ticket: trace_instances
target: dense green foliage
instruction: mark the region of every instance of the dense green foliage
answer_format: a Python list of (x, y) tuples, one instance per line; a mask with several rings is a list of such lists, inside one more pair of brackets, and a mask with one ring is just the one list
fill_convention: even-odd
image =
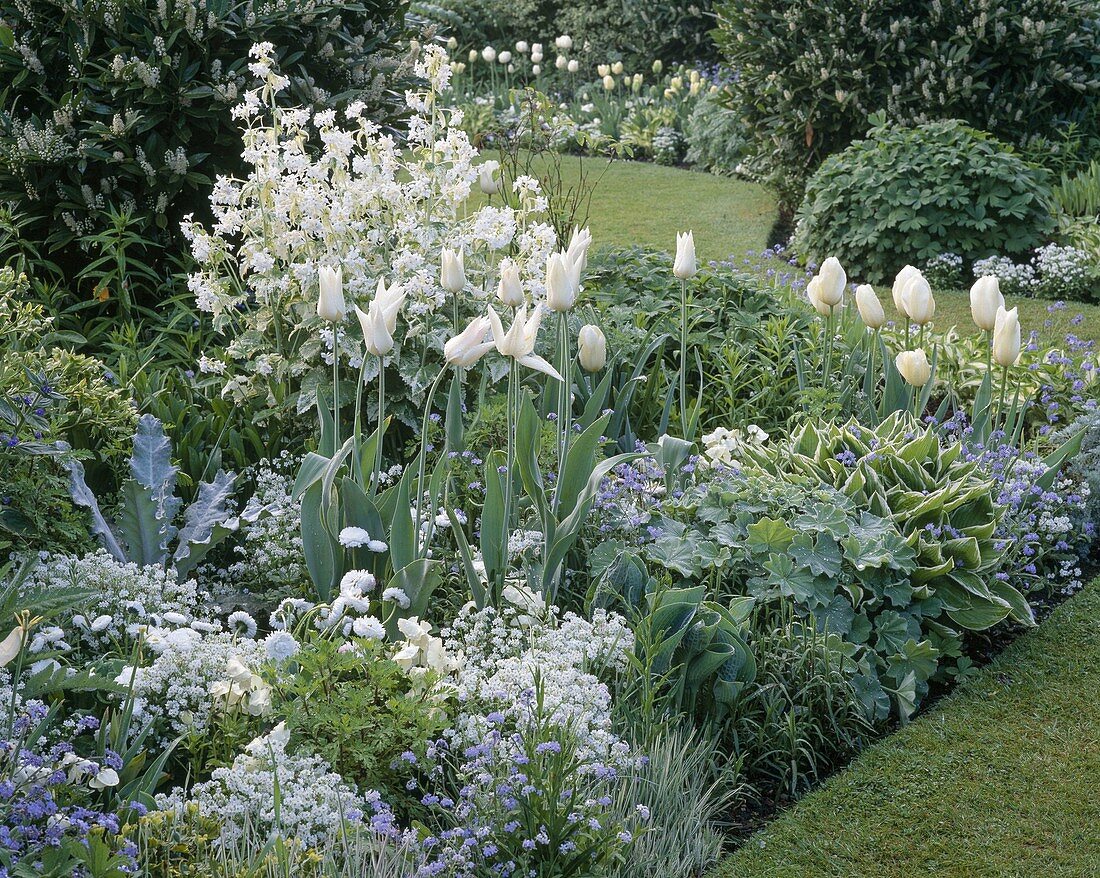
[(697, 103), (685, 125), (684, 134), (688, 144), (686, 160), (689, 164), (714, 173), (733, 174), (745, 157), (747, 140), (739, 114), (728, 106), (728, 96), (723, 90), (716, 94), (709, 94)]
[(865, 133), (869, 115), (883, 110), (891, 123), (907, 125), (956, 117), (1018, 145), (1049, 138), (1057, 145), (1059, 130), (1076, 121), (1081, 135), (1097, 135), (1096, 97), (1100, 92), (1100, 23), (1093, 0), (955, 0), (938, 3), (917, 3), (901, 0), (868, 3), (864, 0), (730, 0), (718, 6), (722, 43), (729, 65), (739, 73), (731, 87), (748, 135), (752, 138), (754, 172), (776, 188), (787, 211), (798, 203), (805, 182), (823, 160)]
[[(392, 65), (386, 54), (402, 27), (403, 0), (359, 0), (349, 4), (322, 0), (254, 0), (245, 4), (187, 1), (161, 5), (132, 0), (90, 4), (68, 0), (30, 3), (0, 2), (0, 80), (4, 85), (0, 118), (0, 202), (14, 202), (30, 222), (22, 231), (74, 283), (72, 292), (86, 299), (92, 292), (120, 299), (125, 308), (139, 292), (146, 301), (161, 296), (181, 218), (191, 212), (203, 214), (214, 175), (239, 170), (240, 132), (230, 113), (252, 82), (249, 51), (255, 42), (273, 42), (297, 101), (316, 106), (350, 93), (373, 104), (381, 122), (392, 113), (392, 95), (384, 75)], [(119, 264), (119, 252), (127, 252), (129, 265)]]
[(1048, 210), (1049, 176), (1037, 166), (1029, 164), (996, 139), (952, 119), (903, 129), (881, 125), (842, 151), (828, 158), (809, 182), (798, 216), (794, 245), (800, 255), (818, 262), (830, 255), (841, 259), (852, 276), (876, 282), (888, 279), (905, 263), (921, 264), (938, 253), (953, 252), (970, 261), (992, 254), (1022, 253), (1036, 246), (1052, 225)]

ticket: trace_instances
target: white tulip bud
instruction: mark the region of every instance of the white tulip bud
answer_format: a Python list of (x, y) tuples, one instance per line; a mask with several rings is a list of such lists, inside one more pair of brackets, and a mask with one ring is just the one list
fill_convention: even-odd
[(808, 283), (806, 289), (807, 299), (819, 315), (826, 317), (830, 316), (832, 312), (832, 306), (825, 303), (821, 297), (822, 280), (819, 275), (815, 275)]
[(663, 70), (663, 62), (659, 59), (653, 61), (652, 70), (655, 75), (660, 75)]
[(450, 51), (452, 51), (457, 48), (458, 44), (457, 37), (451, 36), (447, 41), (447, 46)]
[(535, 53), (542, 54), (544, 49), (543, 48), (543, 44), (539, 43), (533, 43), (531, 47), (532, 52)]
[(909, 384), (916, 387), (923, 387), (929, 380), (931, 376), (931, 367), (923, 349), (904, 351), (898, 354), (895, 361), (895, 365), (905, 381)]
[(541, 67), (538, 63), (532, 65), (532, 71), (533, 75), (538, 76), (541, 74)]
[(531, 56), (532, 63), (539, 64), (544, 60), (544, 54), (541, 49), (537, 50), (533, 50)]
[(497, 56), (496, 50), (490, 46), (486, 46), (481, 53), (481, 57), (487, 62), (491, 63), (495, 61)]
[(319, 269), (318, 275), (319, 283), (319, 296), (317, 308), (318, 315), (323, 319), (332, 323), (342, 322), (346, 314), (346, 306), (343, 295), (342, 282), (342, 268), (333, 268), (329, 266), (324, 266)]
[(996, 313), (993, 341), (993, 360), (1002, 367), (1008, 367), (1015, 364), (1020, 354), (1021, 348), (1021, 332), (1017, 307), (1006, 311), (1002, 306)]
[(566, 253), (552, 253), (547, 261), (546, 276), (546, 305), (551, 311), (564, 312), (571, 310), (575, 304), (577, 291), (572, 282), (573, 266)]
[(692, 230), (685, 233), (677, 233), (676, 244), (676, 254), (673, 272), (675, 277), (682, 280), (689, 280), (697, 274), (697, 266), (694, 241)]
[(500, 53), (498, 57), (499, 63), (506, 65), (510, 63), (512, 59), (512, 52), (505, 50)]
[(602, 78), (608, 76), (611, 72), (611, 67), (607, 64), (601, 64), (597, 66), (597, 72), (599, 77)]
[(468, 56), (468, 60), (471, 64), (476, 62), (479, 56), (476, 49), (470, 49)]
[(529, 50), (529, 44), (525, 41), (521, 40), (516, 42), (515, 47), (516, 52), (521, 55), (526, 54)]
[(394, 347), (393, 338), (386, 325), (385, 317), (381, 310), (373, 302), (366, 313), (356, 305), (355, 310), (362, 329), (366, 351), (373, 356), (381, 358), (387, 355)]
[(498, 299), (505, 305), (509, 307), (518, 307), (524, 303), (524, 291), (518, 266), (509, 260), (507, 260), (502, 264), (500, 280), (498, 286)]
[(578, 357), (582, 368), (589, 372), (597, 372), (603, 369), (606, 364), (607, 356), (606, 338), (598, 326), (588, 324), (581, 328), (578, 337)]
[(999, 288), (999, 279), (994, 276), (986, 276), (977, 280), (972, 287), (970, 293), (970, 302), (973, 321), (979, 329), (989, 332), (995, 329), (998, 310), (1004, 308), (1005, 300)]
[(923, 325), (931, 321), (935, 312), (936, 304), (930, 286), (922, 273), (916, 271), (907, 282), (902, 293), (902, 300), (904, 304), (905, 312), (912, 322), (918, 325)]
[(855, 294), (856, 305), (864, 324), (871, 329), (880, 329), (885, 323), (885, 316), (883, 307), (872, 286), (864, 284), (857, 287)]
[(823, 302), (830, 307), (837, 306), (843, 302), (844, 291), (847, 283), (847, 276), (839, 261), (834, 257), (827, 257), (821, 265), (818, 275), (821, 279), (821, 285), (819, 289), (819, 294)]
[(568, 72), (573, 73), (577, 73), (579, 70), (579, 62), (575, 59), (569, 59), (567, 66)]
[(623, 62), (619, 61), (615, 61), (611, 66), (611, 72), (617, 76), (622, 74), (624, 70)]
[(906, 265), (897, 275), (892, 287), (892, 297), (897, 311), (904, 317), (908, 317), (904, 302), (902, 295), (908, 282), (915, 275), (920, 273), (913, 265)]
[(487, 195), (498, 194), (501, 190), (501, 181), (495, 176), (500, 167), (499, 162), (493, 160), (489, 160), (479, 165), (479, 187), (482, 192)]
[(449, 292), (456, 294), (464, 289), (466, 284), (466, 278), (464, 272), (464, 254), (462, 250), (453, 251), (448, 248), (443, 248), (441, 256), (441, 286)]
[(473, 365), (494, 347), (494, 341), (490, 333), (490, 320), (483, 315), (473, 319), (460, 334), (448, 340), (444, 346), (444, 355), (447, 363), (457, 368), (467, 368)]
[(562, 55), (558, 55), (555, 60), (555, 67), (560, 70), (566, 69), (568, 62), (567, 56)]
[(579, 289), (581, 276), (587, 266), (587, 253), (593, 239), (588, 228), (582, 230), (575, 227), (572, 233), (566, 252), (573, 266), (575, 284)]
[(606, 91), (610, 92), (614, 90), (616, 86), (615, 79), (610, 75), (606, 75), (608, 76), (603, 77), (603, 86)]
[(564, 34), (556, 38), (555, 43), (555, 47), (563, 51), (567, 51), (571, 49), (573, 45), (573, 40), (569, 35)]

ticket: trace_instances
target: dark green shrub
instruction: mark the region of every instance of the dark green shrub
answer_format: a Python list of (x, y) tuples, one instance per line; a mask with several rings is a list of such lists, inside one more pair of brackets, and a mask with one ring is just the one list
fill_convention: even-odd
[[(296, 100), (314, 106), (349, 92), (377, 106), (380, 119), (391, 110), (384, 72), (389, 44), (403, 26), (404, 0), (358, 0), (349, 4), (311, 0), (249, 0), (245, 3), (199, 0), (157, 4), (138, 0), (86, 3), (73, 0), (0, 0), (0, 95), (0, 202), (16, 202), (27, 223), (21, 233), (41, 243), (70, 280), (98, 255), (108, 235), (128, 242), (129, 258), (150, 267), (178, 239), (179, 219), (189, 212), (203, 213), (214, 174), (237, 171), (240, 160), (240, 133), (229, 112), (253, 80), (248, 68), (251, 45), (266, 41), (274, 44)], [(155, 289), (163, 270), (133, 267), (128, 282)], [(94, 277), (90, 285), (101, 288), (103, 277)]]
[(1053, 226), (1048, 207), (1050, 192), (1047, 172), (1022, 160), (1009, 146), (954, 119), (911, 128), (879, 127), (841, 152), (828, 158), (810, 181), (798, 213), (794, 245), (799, 254), (813, 260), (836, 255), (852, 276), (877, 283), (891, 277), (905, 263), (922, 264), (939, 253), (952, 252), (969, 261), (993, 254), (1024, 253), (1038, 245)]
[(1074, 121), (1095, 130), (1097, 115), (1090, 109), (1100, 91), (1100, 21), (1095, 0), (955, 0), (921, 4), (906, 0), (724, 0), (718, 4), (721, 46), (737, 75), (732, 87), (754, 147), (755, 171), (777, 188), (788, 211), (799, 202), (804, 182), (824, 159), (864, 133), (869, 114), (884, 110), (892, 123), (913, 124), (955, 117), (1019, 145), (1050, 137), (1058, 144), (1057, 130)]
[(732, 174), (745, 158), (747, 142), (740, 115), (728, 106), (729, 94), (723, 91), (716, 94), (709, 94), (697, 102), (685, 126), (684, 132), (688, 146), (686, 161), (705, 170), (720, 174)]

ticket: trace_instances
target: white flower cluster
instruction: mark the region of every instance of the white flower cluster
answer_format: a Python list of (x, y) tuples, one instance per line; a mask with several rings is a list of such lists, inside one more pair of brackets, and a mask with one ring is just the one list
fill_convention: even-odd
[(737, 464), (738, 457), (746, 445), (764, 445), (770, 436), (756, 424), (750, 424), (744, 430), (719, 427), (702, 437), (706, 456), (712, 463), (730, 466)]
[(288, 754), (286, 750), (289, 734), (281, 724), (269, 733), (252, 741), (228, 768), (216, 768), (209, 780), (192, 786), (189, 798), (179, 789), (157, 798), (161, 810), (181, 810), (187, 805), (195, 806), (201, 816), (216, 819), (222, 826), (224, 840), (236, 840), (247, 834), (263, 839), (277, 835), (304, 848), (316, 846), (339, 835), (347, 820), (358, 820), (366, 803), (323, 758), (302, 753)]
[[(224, 394), (267, 393), (268, 377), (300, 380), (304, 370), (321, 365), (325, 352), (315, 311), (320, 267), (340, 264), (347, 303), (367, 306), (381, 277), (407, 294), (403, 325), (406, 339), (430, 329), (430, 315), (450, 299), (438, 276), (443, 248), (464, 252), (471, 296), (484, 299), (496, 288), (498, 263), (506, 254), (523, 270), (525, 290), (535, 299), (544, 293), (543, 271), (556, 241), (553, 229), (539, 218), (547, 206), (534, 181), (520, 179), (508, 206), (487, 206), (471, 213), (466, 202), (478, 177), (477, 152), (461, 127), (461, 114), (439, 105), (451, 69), (441, 47), (425, 46), (415, 71), (430, 87), (405, 95), (412, 113), (407, 140), (400, 144), (363, 115), (363, 104), (351, 103), (340, 121), (335, 112), (279, 108), (275, 102), (286, 81), (275, 72), (269, 47), (257, 46), (252, 68), (264, 78), (262, 87), (248, 92), (235, 114), (248, 124), (242, 158), (252, 169), (245, 180), (217, 179), (211, 198), (215, 222), (209, 231), (189, 220), (183, 227), (200, 268), (188, 281), (200, 309), (212, 313), (215, 327), (227, 336)], [(337, 326), (335, 342), (340, 358), (354, 368), (363, 361), (358, 337)], [(370, 362), (365, 380), (373, 379), (378, 364)]]
[(625, 758), (629, 750), (612, 731), (611, 692), (597, 674), (611, 674), (625, 667), (634, 637), (623, 617), (597, 608), (590, 622), (570, 612), (560, 617), (556, 608), (548, 608), (542, 619), (524, 611), (530, 608), (504, 604), (499, 611), (491, 607), (479, 611), (468, 605), (444, 633), (449, 651), (464, 654), (464, 664), (457, 676), (457, 694), (461, 709), (453, 724), (460, 743), (475, 743), (484, 737), (487, 713), (496, 710), (521, 722), (532, 720), (537, 709), (543, 718), (577, 732), (585, 756), (603, 762)]
[(139, 634), (147, 640), (162, 636), (172, 629), (191, 626), (201, 631), (213, 630), (205, 595), (201, 594), (194, 579), (179, 582), (174, 571), (156, 565), (146, 566), (116, 561), (104, 550), (83, 557), (61, 556), (48, 557), (32, 572), (31, 585), (48, 590), (77, 587), (92, 589), (96, 593), (90, 600), (61, 615), (60, 624), (67, 629), (74, 645), (100, 653), (111, 648), (126, 654)]
[[(181, 629), (150, 645), (158, 654), (152, 664), (146, 667), (124, 669), (116, 681), (127, 687), (132, 681), (136, 699), (135, 716), (144, 723), (153, 722), (155, 737), (164, 742), (177, 736), (205, 732), (210, 726), (211, 718), (216, 710), (241, 706), (241, 697), (229, 705), (223, 685), (237, 665), (242, 669), (236, 673), (241, 680), (260, 666), (266, 655), (265, 646), (257, 641), (224, 633), (203, 635), (188, 629)], [(248, 684), (239, 686), (242, 697), (262, 687), (253, 686), (250, 675)], [(261, 714), (265, 708), (262, 704), (255, 705)], [(248, 712), (248, 703), (247, 699), (242, 707)]]
[(993, 256), (976, 261), (973, 268), (975, 277), (990, 275), (998, 277), (1003, 294), (1077, 299), (1088, 298), (1100, 280), (1100, 273), (1088, 252), (1074, 247), (1052, 243), (1037, 249), (1029, 263), (1016, 263), (1007, 256)]

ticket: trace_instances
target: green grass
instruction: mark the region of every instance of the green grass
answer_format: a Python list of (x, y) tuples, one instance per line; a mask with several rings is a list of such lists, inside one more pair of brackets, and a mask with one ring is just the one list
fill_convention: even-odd
[(1064, 605), (1037, 630), (1019, 639), (975, 678), (914, 723), (864, 752), (855, 762), (747, 842), (711, 874), (710, 878), (907, 878), (911, 876), (1083, 878), (1100, 875), (1100, 639), (1100, 579)]
[[(645, 246), (675, 252), (675, 232), (693, 229), (699, 258), (703, 260), (716, 260), (762, 250), (775, 218), (775, 204), (766, 188), (727, 177), (633, 161), (615, 161), (603, 175), (594, 191), (589, 221), (597, 246)], [(1066, 309), (1053, 315), (1048, 312), (1049, 300), (1021, 299), (1009, 303), (1020, 308), (1020, 316), (1025, 332), (1038, 328), (1045, 344), (1059, 344), (1069, 330), (1081, 337), (1100, 341), (1100, 306), (1069, 302)], [(967, 291), (937, 290), (937, 325), (945, 328), (955, 325), (972, 332)], [(576, 184), (579, 158), (567, 157), (562, 165), (566, 184)], [(586, 158), (585, 167), (595, 180), (605, 163)], [(1069, 322), (1079, 312), (1086, 319), (1076, 327)], [(889, 302), (889, 291), (880, 291), (885, 305)]]

